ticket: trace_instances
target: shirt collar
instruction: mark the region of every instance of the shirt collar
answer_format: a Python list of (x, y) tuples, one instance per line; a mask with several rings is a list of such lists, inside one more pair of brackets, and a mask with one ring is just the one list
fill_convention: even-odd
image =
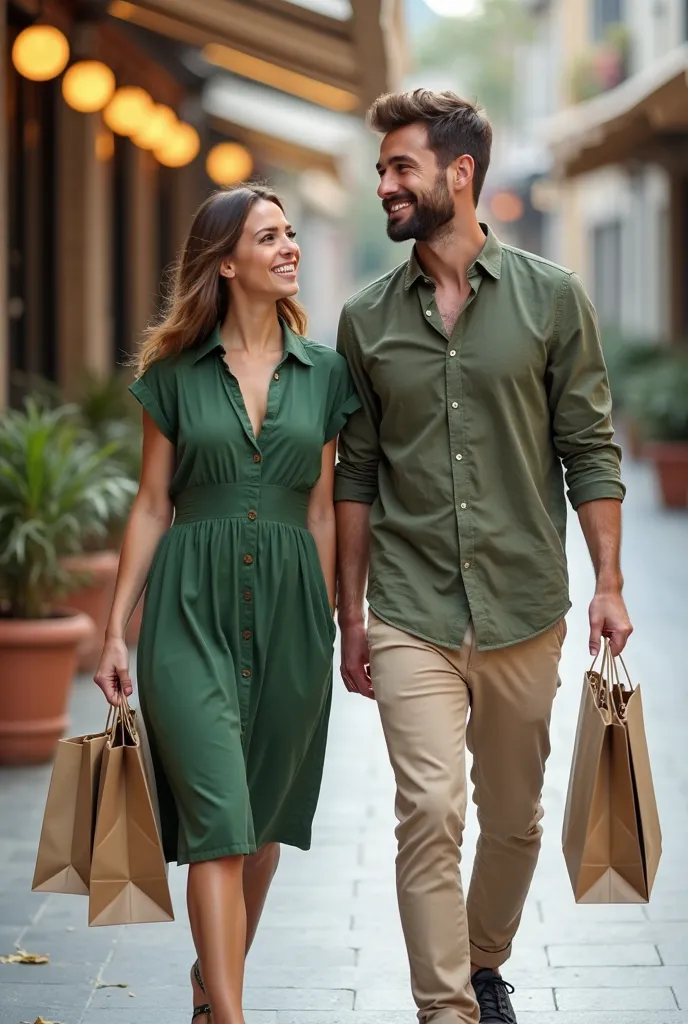
[[(469, 274), (475, 265), (479, 265), (492, 277), (497, 280), (501, 277), (502, 246), (499, 240), (487, 224), (481, 223), (480, 226), (486, 237), (485, 244), (481, 252), (469, 269)], [(407, 291), (421, 278), (429, 282), (429, 277), (422, 268), (418, 259), (415, 245), (408, 261), (405, 279), (405, 287)]]
[[(291, 355), (305, 365), (312, 366), (313, 362), (307, 351), (302, 339), (292, 330), (284, 320), (280, 318), (283, 334), (285, 358)], [(197, 363), (211, 353), (224, 348), (220, 334), (220, 323), (218, 323), (208, 337), (203, 342), (196, 346), (193, 358), (193, 364)]]

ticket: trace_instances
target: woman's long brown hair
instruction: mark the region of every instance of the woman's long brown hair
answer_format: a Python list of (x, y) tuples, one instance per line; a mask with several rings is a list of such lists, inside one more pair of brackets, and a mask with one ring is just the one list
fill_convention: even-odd
[[(161, 319), (146, 329), (141, 346), (133, 361), (138, 377), (155, 361), (181, 352), (206, 338), (218, 323), (224, 321), (229, 307), (230, 291), (226, 279), (220, 275), (221, 262), (233, 252), (241, 236), (251, 208), (259, 200), (271, 201), (284, 212), (282, 203), (276, 194), (264, 186), (249, 184), (215, 192), (198, 209), (174, 272), (173, 285)], [(303, 335), (307, 329), (307, 316), (302, 306), (291, 297), (277, 300), (277, 312), (296, 333)]]

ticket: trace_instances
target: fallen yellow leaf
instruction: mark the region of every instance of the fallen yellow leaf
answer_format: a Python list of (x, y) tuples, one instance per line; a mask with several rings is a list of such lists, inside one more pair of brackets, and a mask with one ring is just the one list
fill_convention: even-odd
[[(0, 964), (14, 964), (37, 965), (50, 964), (50, 959), (48, 955), (40, 954), (33, 954), (29, 953), (24, 950), (19, 948), (16, 953), (0, 957)], [(46, 1024), (51, 1024), (51, 1022), (46, 1022)]]
[[(46, 1020), (39, 1016), (33, 1024), (60, 1024), (60, 1022), (50, 1021)], [(30, 1022), (21, 1022), (21, 1024), (30, 1024)]]

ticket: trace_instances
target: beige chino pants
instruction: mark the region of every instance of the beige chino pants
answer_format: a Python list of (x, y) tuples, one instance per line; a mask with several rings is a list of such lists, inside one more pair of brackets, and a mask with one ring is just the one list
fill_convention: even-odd
[[(460, 652), (442, 648), (385, 624), (370, 612), (369, 635), (372, 681), (397, 786), (397, 889), (401, 920), (410, 963), (412, 988), (422, 1024), (479, 1024), (479, 1011), (471, 984), (471, 963), (496, 969), (508, 959), (535, 869), (541, 842), (542, 794), (545, 764), (550, 751), (549, 729), (552, 706), (559, 682), (558, 670), (566, 627), (564, 621), (536, 638), (502, 650), (478, 653), (470, 624)], [(481, 831), (467, 900), (464, 896), (458, 864), (467, 808), (466, 748), (473, 754), (472, 781)]]

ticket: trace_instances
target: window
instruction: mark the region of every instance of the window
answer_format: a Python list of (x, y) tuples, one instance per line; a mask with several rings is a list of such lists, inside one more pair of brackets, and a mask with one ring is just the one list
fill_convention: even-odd
[(620, 219), (596, 226), (593, 230), (592, 242), (593, 247), (594, 299), (599, 321), (602, 326), (616, 327), (621, 323), (622, 289), (621, 263), (622, 255), (622, 229)]
[(593, 10), (593, 35), (596, 40), (601, 40), (605, 38), (608, 28), (623, 21), (623, 0), (592, 0)]

